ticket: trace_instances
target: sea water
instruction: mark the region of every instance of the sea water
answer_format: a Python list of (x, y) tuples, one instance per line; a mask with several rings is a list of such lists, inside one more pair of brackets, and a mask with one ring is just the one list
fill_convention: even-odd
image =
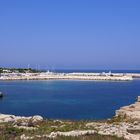
[(0, 101), (0, 113), (27, 116), (36, 115), (40, 115), (46, 118), (53, 119), (68, 119), (79, 120), (81, 119), (86, 120), (90, 119), (94, 120), (105, 119), (110, 118), (115, 115), (115, 110), (116, 110), (125, 105), (129, 105), (135, 101), (137, 96), (140, 95), (140, 80), (128, 81), (124, 82), (102, 81), (79, 81), (61, 80), (47, 81), (0, 81), (0, 91), (4, 92), (4, 97)]

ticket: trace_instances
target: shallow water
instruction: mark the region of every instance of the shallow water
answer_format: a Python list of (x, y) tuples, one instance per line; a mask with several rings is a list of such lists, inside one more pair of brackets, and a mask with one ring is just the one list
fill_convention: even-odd
[(20, 115), (26, 116), (35, 115), (41, 115), (44, 117), (54, 119), (104, 119), (112, 117), (115, 113), (115, 110), (120, 108), (122, 106), (127, 105), (133, 103), (138, 95), (140, 95), (140, 80), (136, 80), (127, 82), (122, 82), (100, 81), (70, 81), (65, 80), (61, 81), (0, 81), (0, 89), (5, 95), (3, 99), (0, 99), (0, 112), (2, 113)]

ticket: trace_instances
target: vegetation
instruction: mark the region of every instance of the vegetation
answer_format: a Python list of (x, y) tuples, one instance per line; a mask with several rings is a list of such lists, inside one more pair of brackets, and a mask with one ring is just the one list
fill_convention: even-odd
[(119, 138), (112, 136), (104, 136), (97, 134), (93, 134), (95, 135), (90, 135), (75, 137), (59, 137), (55, 140), (124, 140), (126, 139), (120, 138)]
[(29, 72), (34, 73), (41, 72), (39, 71), (34, 69), (28, 68), (30, 69), (24, 68), (0, 68), (0, 73), (11, 73), (16, 72), (21, 73), (25, 73)]
[(127, 117), (125, 116), (117, 116), (113, 117), (113, 118), (108, 120), (107, 122), (110, 123), (118, 123), (122, 122), (127, 121)]
[[(28, 130), (15, 127), (14, 127), (12, 123), (0, 123), (0, 140), (19, 140), (21, 135), (24, 134), (27, 136), (44, 135), (52, 133), (50, 132), (55, 132), (59, 131), (63, 132), (75, 130), (87, 130), (86, 123), (87, 125), (88, 121), (59, 121), (49, 120), (45, 120), (35, 125), (37, 129)], [(97, 140), (126, 140), (122, 138), (118, 138), (114, 136), (103, 136), (95, 133), (94, 135), (90, 135), (74, 137), (68, 137), (60, 136), (55, 138), (54, 140), (92, 140), (90, 139)], [(51, 140), (48, 138), (34, 138), (34, 140)]]

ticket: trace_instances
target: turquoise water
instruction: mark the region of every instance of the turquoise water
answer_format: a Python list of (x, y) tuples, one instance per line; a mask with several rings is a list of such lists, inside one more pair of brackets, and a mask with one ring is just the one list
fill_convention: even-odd
[(2, 113), (20, 115), (28, 116), (33, 115), (41, 115), (44, 117), (54, 119), (77, 119), (75, 120), (84, 119), (104, 119), (112, 117), (114, 114), (116, 109), (118, 109), (122, 106), (127, 105), (133, 103), (138, 95), (140, 95), (140, 80), (136, 80), (127, 82), (122, 82), (100, 81), (69, 81), (65, 80), (63, 81), (0, 81), (0, 89), (5, 95), (3, 99), (0, 99), (0, 112)]

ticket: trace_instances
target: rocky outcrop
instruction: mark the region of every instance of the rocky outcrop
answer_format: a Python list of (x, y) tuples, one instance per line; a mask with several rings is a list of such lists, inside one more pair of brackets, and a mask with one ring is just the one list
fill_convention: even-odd
[(58, 136), (63, 136), (70, 137), (68, 136), (75, 137), (89, 135), (91, 135), (95, 133), (95, 131), (93, 130), (72, 130), (74, 131), (62, 132), (57, 131), (59, 132), (53, 132), (48, 135), (41, 135), (43, 136), (38, 135), (30, 137), (25, 135), (26, 134), (21, 135), (20, 138), (21, 140), (25, 140), (39, 138), (48, 138), (52, 139), (57, 137)]
[(14, 124), (13, 125), (14, 127), (23, 128), (27, 129), (32, 128), (38, 124), (39, 122), (43, 121), (43, 118), (41, 116), (35, 115), (37, 116), (27, 117), (23, 117), (19, 116), (11, 115), (0, 114), (0, 123), (6, 123), (10, 122)]
[(137, 101), (135, 103), (128, 106), (121, 107), (120, 109), (116, 111), (116, 116), (118, 117), (119, 116), (127, 119), (134, 120), (140, 120), (140, 96), (138, 96)]
[(24, 121), (33, 121), (31, 122), (35, 123), (39, 121), (42, 121), (43, 119), (43, 117), (36, 115), (37, 116), (28, 117), (24, 117), (12, 115), (0, 114), (0, 122), (16, 122), (21, 120)]
[(20, 139), (23, 140), (35, 139), (44, 138), (48, 138), (53, 139), (59, 136), (63, 136), (67, 137), (72, 136), (70, 137), (75, 137), (89, 135), (94, 135), (94, 134), (114, 136), (121, 138), (125, 138), (127, 140), (140, 140), (140, 122), (135, 121), (135, 122), (132, 123), (128, 122), (130, 123), (125, 122), (113, 123), (110, 124), (106, 122), (107, 123), (101, 123), (95, 122), (87, 123), (85, 126), (86, 130), (76, 130), (64, 132), (56, 131), (58, 132), (52, 132), (49, 134), (39, 135), (29, 136), (24, 134), (20, 136)]
[(134, 134), (129, 132), (131, 131), (133, 132), (140, 131), (140, 123), (136, 122), (138, 123), (134, 122), (136, 123), (128, 123), (122, 122), (115, 124), (111, 123), (113, 124), (105, 123), (96, 123), (92, 122), (94, 123), (87, 123), (86, 126), (91, 129), (92, 128), (93, 128), (97, 131), (95, 132), (101, 135), (105, 135), (116, 136), (121, 138), (121, 137), (126, 139), (127, 140), (140, 140), (140, 135)]
[(0, 123), (7, 122), (13, 122), (17, 120), (17, 119), (14, 115), (10, 115), (0, 114)]
[(95, 131), (93, 130), (74, 130), (76, 131), (62, 132), (56, 132), (56, 135), (61, 136), (70, 136), (75, 137), (84, 135), (88, 135), (89, 134), (90, 135), (95, 133)]

